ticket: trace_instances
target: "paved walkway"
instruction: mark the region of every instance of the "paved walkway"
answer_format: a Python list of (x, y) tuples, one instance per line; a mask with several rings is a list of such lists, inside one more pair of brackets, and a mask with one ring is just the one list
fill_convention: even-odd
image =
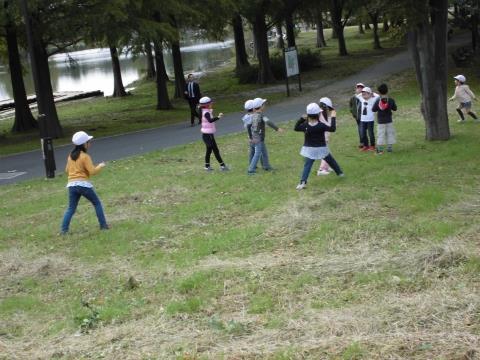
[[(352, 92), (355, 83), (376, 84), (394, 74), (409, 69), (413, 67), (408, 51), (404, 51), (363, 70), (358, 73), (304, 94), (298, 97), (288, 99), (279, 104), (272, 105), (267, 107), (266, 116), (278, 123), (292, 120), (304, 113), (306, 104), (317, 100), (323, 96), (330, 96), (335, 104), (345, 103), (345, 97)], [(95, 143), (91, 150), (91, 154), (96, 162), (115, 160), (148, 152), (159, 149), (163, 149), (196, 141), (201, 139), (199, 126), (190, 127), (183, 123), (114, 136), (94, 139)], [(0, 185), (17, 182), (22, 180), (46, 176), (41, 152), (38, 150), (4, 157), (0, 157)], [(224, 116), (217, 125), (218, 129), (217, 135), (228, 134), (243, 131), (241, 119), (243, 113), (232, 113)], [(63, 171), (68, 153), (72, 149), (71, 145), (54, 147), (58, 173)], [(455, 44), (463, 43), (466, 38), (462, 36), (456, 39)], [(243, 103), (243, 99), (238, 101)]]

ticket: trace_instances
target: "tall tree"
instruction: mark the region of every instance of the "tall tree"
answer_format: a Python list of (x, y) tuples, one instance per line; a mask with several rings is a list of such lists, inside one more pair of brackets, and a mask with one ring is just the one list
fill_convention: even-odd
[(177, 22), (174, 16), (172, 16), (170, 22), (171, 20), (172, 27), (176, 30), (175, 36), (170, 43), (174, 68), (175, 82), (175, 87), (174, 98), (183, 98), (186, 85), (185, 77), (184, 75), (183, 64), (180, 47), (180, 33), (178, 27)]
[(114, 88), (112, 96), (115, 97), (122, 97), (127, 95), (123, 83), (120, 64), (118, 51), (116, 45), (109, 45), (110, 52), (112, 65), (114, 81)]
[[(45, 39), (52, 39), (53, 31), (49, 32), (46, 23), (46, 18), (50, 18), (52, 8), (58, 10), (68, 12), (68, 9), (64, 9), (61, 4), (57, 3), (51, 4), (49, 9), (39, 7), (32, 9), (28, 8), (26, 0), (22, 0), (22, 8), (26, 25), (30, 59), (32, 64), (32, 70), (39, 114), (45, 114), (46, 118), (46, 135), (53, 138), (60, 138), (64, 133), (59, 121), (54, 101), (53, 92), (51, 84), (50, 70), (48, 64), (48, 56), (47, 49), (48, 41)], [(60, 45), (57, 50), (61, 48)]]
[(324, 34), (324, 27), (323, 14), (321, 9), (316, 9), (316, 17), (315, 21), (316, 27), (316, 43), (317, 47), (326, 47), (326, 42)]
[(234, 39), (236, 59), (236, 63), (235, 72), (238, 74), (244, 69), (249, 67), (251, 65), (249, 63), (245, 45), (245, 38), (244, 34), (243, 21), (241, 16), (238, 12), (233, 15), (232, 22), (232, 26), (234, 35)]
[(9, 69), (13, 92), (13, 96), (15, 107), (15, 112), (14, 123), (12, 127), (12, 132), (25, 132), (38, 127), (38, 124), (35, 120), (32, 114), (28, 102), (23, 77), (22, 66), (18, 48), (17, 33), (17, 29), (14, 20), (13, 21), (14, 15), (13, 14), (14, 10), (10, 1), (5, 0), (2, 15), (2, 20), (4, 24), (5, 36), (7, 44)]
[(266, 21), (267, 14), (271, 9), (270, 7), (272, 4), (270, 0), (239, 0), (237, 3), (239, 6), (240, 13), (252, 24), (255, 48), (259, 66), (257, 81), (258, 83), (263, 84), (274, 82), (275, 80), (271, 67), (269, 50), (267, 33), (269, 26)]
[(344, 56), (348, 55), (344, 34), (344, 28), (351, 14), (352, 10), (347, 8), (348, 0), (330, 0), (330, 9), (332, 21), (332, 26), (336, 35), (338, 39), (339, 51), (339, 56)]
[(372, 23), (373, 29), (373, 35), (374, 41), (373, 45), (374, 49), (381, 49), (380, 39), (378, 32), (378, 24), (380, 16), (382, 9), (384, 9), (386, 4), (384, 0), (368, 0), (364, 2), (367, 13)]
[(144, 47), (144, 51), (146, 55), (147, 65), (147, 73), (146, 75), (147, 79), (155, 79), (156, 72), (154, 62), (154, 58), (152, 52), (152, 48), (150, 40), (146, 40), (145, 43)]
[(426, 140), (449, 140), (450, 134), (447, 111), (447, 28), (448, 0), (425, 0), (419, 1), (407, 0), (405, 5), (410, 6), (415, 5), (415, 14), (409, 14), (409, 26), (408, 43), (415, 67), (417, 80), (419, 84), (422, 97), (421, 106), (422, 113), (426, 126)]
[(155, 63), (157, 71), (156, 74), (157, 100), (157, 110), (167, 110), (173, 108), (169, 98), (166, 79), (167, 77), (163, 56), (163, 48), (160, 40), (154, 41), (155, 59)]

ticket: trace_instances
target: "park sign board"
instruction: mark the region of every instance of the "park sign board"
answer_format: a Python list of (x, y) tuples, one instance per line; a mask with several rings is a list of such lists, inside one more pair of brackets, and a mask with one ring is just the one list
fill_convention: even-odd
[(289, 47), (284, 50), (285, 56), (286, 76), (289, 77), (297, 75), (299, 75), (298, 56), (296, 47)]
[(286, 85), (287, 91), (287, 96), (291, 95), (290, 94), (289, 83), (289, 77), (298, 76), (299, 91), (302, 91), (301, 84), (300, 72), (298, 58), (298, 52), (296, 47), (289, 47), (284, 49), (283, 54), (284, 54), (285, 70)]

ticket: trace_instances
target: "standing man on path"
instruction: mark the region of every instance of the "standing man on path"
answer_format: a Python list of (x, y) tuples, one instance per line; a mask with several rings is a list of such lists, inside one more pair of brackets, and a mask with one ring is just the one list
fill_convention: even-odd
[(186, 87), (184, 93), (185, 97), (189, 104), (191, 112), (191, 126), (194, 126), (194, 120), (196, 116), (198, 119), (198, 125), (202, 122), (197, 108), (201, 94), (199, 84), (194, 81), (193, 74), (188, 74)]

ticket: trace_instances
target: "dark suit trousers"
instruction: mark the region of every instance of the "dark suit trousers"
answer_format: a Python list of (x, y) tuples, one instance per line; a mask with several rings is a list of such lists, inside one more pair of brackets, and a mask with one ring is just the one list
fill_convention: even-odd
[(196, 116), (199, 120), (199, 124), (201, 120), (197, 109), (198, 101), (198, 99), (196, 98), (189, 98), (187, 99), (190, 107), (191, 113), (191, 122), (192, 126), (194, 123), (194, 119)]

